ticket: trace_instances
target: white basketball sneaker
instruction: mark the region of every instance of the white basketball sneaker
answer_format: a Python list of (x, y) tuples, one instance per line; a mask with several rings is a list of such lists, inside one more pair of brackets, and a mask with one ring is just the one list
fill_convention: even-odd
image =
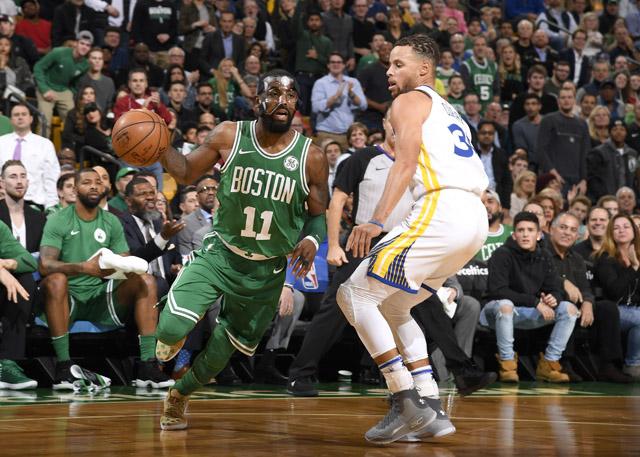
[(149, 265), (147, 261), (141, 258), (133, 256), (123, 256), (115, 254), (110, 249), (103, 248), (99, 262), (100, 268), (105, 269), (113, 269), (125, 273), (133, 273), (140, 274), (148, 272)]

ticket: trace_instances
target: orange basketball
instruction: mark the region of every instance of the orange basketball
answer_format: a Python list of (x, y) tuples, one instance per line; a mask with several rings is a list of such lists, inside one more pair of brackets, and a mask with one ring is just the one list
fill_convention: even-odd
[(129, 164), (137, 166), (148, 166), (158, 161), (160, 157), (169, 147), (169, 131), (163, 119), (154, 112), (141, 109), (125, 112), (116, 122), (112, 130), (112, 144), (115, 154)]

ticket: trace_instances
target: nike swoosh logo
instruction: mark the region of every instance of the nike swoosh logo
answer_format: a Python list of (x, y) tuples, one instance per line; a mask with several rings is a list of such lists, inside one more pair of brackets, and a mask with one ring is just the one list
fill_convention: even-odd
[(249, 150), (247, 151), (240, 149), (238, 152), (238, 154), (242, 155), (245, 154), (250, 154), (256, 152), (254, 151)]
[(279, 269), (274, 269), (273, 272), (275, 274), (277, 274), (283, 271), (284, 267), (283, 267)]
[(70, 233), (72, 236), (77, 234), (80, 232), (78, 231), (73, 231), (73, 229)]

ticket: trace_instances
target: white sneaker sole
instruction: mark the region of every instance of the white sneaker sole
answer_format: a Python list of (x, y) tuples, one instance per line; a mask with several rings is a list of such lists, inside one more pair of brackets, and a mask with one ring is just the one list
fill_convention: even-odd
[(451, 425), (451, 426), (443, 429), (434, 434), (432, 434), (426, 431), (422, 434), (411, 433), (402, 438), (397, 441), (399, 442), (418, 442), (427, 441), (431, 439), (442, 438), (450, 435), (455, 434), (456, 430), (455, 426)]
[(182, 424), (168, 425), (163, 425), (161, 422), (160, 426), (161, 430), (166, 431), (171, 431), (182, 430), (187, 429), (188, 425), (186, 422)]
[(425, 431), (425, 429), (435, 421), (437, 417), (436, 411), (431, 410), (434, 415), (428, 419), (418, 426), (411, 427), (413, 422), (421, 422), (422, 417), (418, 416), (413, 418), (407, 423), (400, 427), (403, 431), (398, 430), (398, 434), (387, 439), (372, 439), (368, 438), (365, 433), (365, 439), (371, 443), (380, 444), (390, 444), (401, 440), (411, 434), (420, 434)]
[(0, 389), (17, 390), (30, 389), (37, 388), (38, 384), (36, 380), (31, 380), (29, 381), (17, 384), (6, 383), (4, 382), (0, 382)]
[(175, 385), (175, 380), (171, 379), (161, 382), (156, 382), (149, 380), (135, 379), (132, 384), (136, 387), (141, 388), (151, 387), (154, 389), (163, 389), (171, 387)]

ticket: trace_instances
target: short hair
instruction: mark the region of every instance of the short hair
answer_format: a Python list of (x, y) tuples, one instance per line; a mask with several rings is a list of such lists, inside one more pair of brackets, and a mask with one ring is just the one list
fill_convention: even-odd
[(88, 167), (84, 167), (79, 170), (75, 173), (74, 180), (74, 184), (77, 185), (81, 179), (82, 175), (89, 172), (94, 173), (99, 176), (98, 172), (92, 168)]
[(585, 39), (588, 35), (587, 33), (584, 29), (578, 28), (571, 34), (572, 40), (575, 39), (576, 35), (579, 33), (581, 33), (585, 35)]
[(537, 64), (535, 64), (528, 70), (527, 75), (527, 79), (528, 79), (534, 74), (539, 74), (543, 76), (545, 79), (548, 75), (548, 73), (546, 69), (543, 65)]
[(424, 34), (415, 34), (400, 38), (395, 44), (394, 47), (406, 46), (410, 46), (415, 53), (429, 60), (432, 66), (434, 71), (440, 60), (440, 53), (438, 45), (435, 40)]
[(20, 102), (19, 102), (12, 105), (9, 111), (9, 115), (11, 116), (13, 111), (16, 107), (22, 107), (26, 108), (29, 114), (29, 115), (33, 116), (33, 114), (29, 106), (24, 103)]
[(221, 181), (220, 180), (220, 176), (217, 177), (213, 174), (206, 174), (201, 176), (194, 182), (193, 186), (196, 187), (202, 182), (205, 180), (210, 179), (214, 180), (217, 182)]
[(554, 218), (551, 224), (551, 226), (556, 227), (559, 225), (559, 222), (562, 217), (568, 217), (566, 216), (573, 218), (577, 221), (580, 226), (581, 222), (577, 216), (569, 212), (561, 212)]
[(192, 192), (196, 192), (196, 186), (192, 185), (188, 185), (180, 192), (179, 197), (179, 203), (183, 203), (186, 199), (188, 193)]
[(570, 209), (575, 203), (580, 203), (586, 206), (587, 208), (587, 212), (589, 212), (592, 206), (592, 203), (590, 199), (584, 195), (577, 195), (571, 202), (569, 206)]
[(121, 35), (121, 32), (119, 28), (113, 26), (109, 26), (105, 28), (105, 34), (110, 32), (114, 32), (119, 34), (117, 35)]
[(323, 145), (323, 152), (327, 153), (326, 152), (327, 148), (332, 145), (337, 145), (340, 151), (342, 152), (342, 147), (340, 143), (338, 141), (334, 140), (329, 140), (328, 142)]
[(596, 205), (593, 205), (588, 212), (587, 217), (587, 222), (595, 210), (601, 210), (605, 212), (606, 214), (607, 219), (610, 219), (610, 216), (608, 210), (600, 206)]
[(19, 166), (26, 170), (26, 168), (23, 163), (19, 160), (7, 160), (2, 166), (1, 173), (0, 173), (2, 177), (4, 177), (6, 169), (11, 166)]
[(615, 195), (606, 194), (608, 195), (601, 196), (598, 200), (596, 204), (596, 206), (600, 207), (604, 209), (604, 204), (610, 201), (615, 201), (617, 204), (617, 199)]
[(540, 105), (541, 103), (541, 97), (534, 93), (526, 93), (523, 99), (524, 104), (525, 103), (529, 100), (536, 100)]
[(74, 177), (74, 173), (64, 173), (59, 176), (59, 177), (56, 183), (56, 186), (57, 190), (62, 190), (64, 186), (64, 183), (69, 179), (73, 179)]
[(209, 88), (213, 90), (212, 85), (207, 82), (199, 82), (197, 86), (197, 93), (199, 94), (201, 88), (205, 87)]
[(522, 211), (517, 213), (513, 220), (513, 224), (514, 230), (520, 222), (531, 222), (535, 224), (538, 230), (540, 230), (540, 227), (538, 217), (534, 214), (526, 211)]
[(463, 104), (468, 96), (473, 96), (477, 98), (478, 102), (480, 102), (480, 98), (479, 95), (474, 92), (467, 92), (463, 97)]
[(347, 142), (354, 130), (362, 130), (367, 138), (369, 134), (369, 130), (366, 125), (360, 122), (353, 122), (348, 128), (346, 134), (347, 140)]
[(210, 127), (206, 125), (200, 125), (196, 127), (196, 135), (198, 135), (202, 132), (210, 132), (214, 130)]
[(491, 125), (494, 129), (494, 133), (496, 130), (496, 126), (495, 122), (488, 120), (487, 120), (484, 119), (479, 122), (477, 127), (477, 131), (480, 131), (481, 128), (486, 125)]
[(136, 172), (133, 177), (132, 180), (139, 177), (142, 178), (148, 177), (152, 177), (156, 182), (158, 185), (158, 178), (153, 172), (144, 170), (143, 170)]
[(634, 197), (634, 199), (636, 195), (634, 190), (631, 188), (627, 186), (622, 186), (617, 190), (615, 195), (617, 200), (623, 193), (631, 193)]
[(148, 76), (146, 71), (144, 68), (140, 67), (135, 67), (128, 71), (128, 76), (127, 80), (130, 81), (132, 77), (133, 74), (139, 73), (143, 73), (147, 79), (148, 81)]
[(125, 192), (124, 193), (125, 197), (130, 197), (134, 192), (134, 187), (137, 185), (146, 184), (150, 184), (148, 180), (138, 174), (136, 174), (127, 184), (125, 188)]
[(181, 85), (186, 88), (186, 83), (183, 81), (178, 80), (176, 81), (172, 81), (169, 85), (169, 91), (175, 85)]

